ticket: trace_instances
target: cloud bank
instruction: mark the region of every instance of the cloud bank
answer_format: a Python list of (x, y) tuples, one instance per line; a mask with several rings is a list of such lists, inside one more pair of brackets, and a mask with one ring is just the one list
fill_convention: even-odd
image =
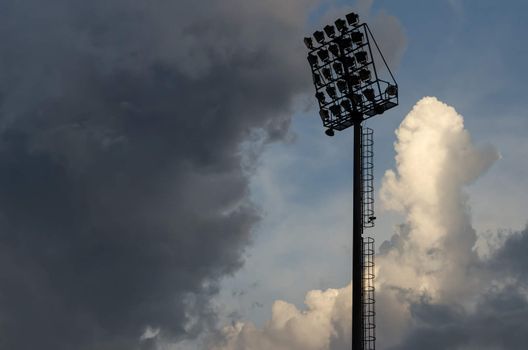
[(154, 348), (159, 338), (170, 342), (194, 336), (215, 319), (207, 301), (217, 290), (217, 280), (242, 266), (242, 252), (249, 243), (251, 230), (260, 214), (248, 200), (248, 175), (242, 167), (241, 143), (249, 141), (256, 129), (264, 142), (282, 139), (287, 132), (294, 97), (310, 86), (301, 40), (306, 16), (313, 1), (265, 1), (229, 0), (220, 2), (91, 0), (5, 1), (0, 5), (0, 37), (3, 44), (0, 72), (0, 349), (98, 349), (125, 350)]
[[(486, 349), (523, 349), (528, 340), (526, 321), (528, 314), (528, 280), (526, 252), (528, 248), (528, 229), (504, 236), (500, 244), (490, 242), (490, 249), (483, 255), (478, 249), (478, 236), (471, 224), (470, 198), (464, 189), (479, 178), (499, 157), (497, 150), (490, 145), (478, 146), (473, 143), (460, 115), (451, 107), (433, 97), (425, 97), (416, 104), (397, 130), (396, 155), (396, 168), (386, 172), (380, 194), (385, 209), (400, 211), (407, 220), (398, 227), (392, 239), (381, 244), (377, 260), (377, 348), (394, 350), (443, 349), (469, 350)], [(258, 329), (250, 323), (238, 323), (224, 330), (225, 343), (212, 349), (231, 350), (237, 349), (298, 348), (325, 350), (350, 349), (350, 331), (351, 291), (349, 286), (342, 290), (314, 291), (307, 293), (306, 308), (302, 311), (280, 300), (274, 305), (272, 318), (263, 328)], [(320, 325), (314, 329), (312, 319), (317, 319)]]

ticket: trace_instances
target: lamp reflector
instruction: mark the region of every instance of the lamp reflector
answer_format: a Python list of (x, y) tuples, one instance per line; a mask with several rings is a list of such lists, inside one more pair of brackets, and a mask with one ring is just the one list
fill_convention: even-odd
[(316, 73), (313, 73), (313, 81), (315, 85), (320, 86), (322, 85), (322, 83), (320, 75)]
[(362, 95), (356, 93), (352, 95), (352, 101), (355, 106), (361, 105), (363, 101)]
[(347, 93), (348, 91), (348, 87), (346, 81), (342, 80), (339, 80), (336, 85), (337, 85), (338, 90), (343, 94)]
[(367, 52), (363, 51), (358, 51), (360, 52), (355, 53), (355, 57), (358, 63), (362, 65), (367, 63)]
[(324, 27), (324, 31), (328, 37), (329, 37), (333, 38), (335, 35), (335, 27), (331, 25), (328, 25)]
[(307, 58), (308, 58), (309, 64), (312, 66), (316, 66), (318, 64), (318, 60), (317, 56), (313, 55), (314, 54), (309, 54)]
[(386, 89), (385, 92), (390, 96), (396, 96), (398, 92), (397, 86), (393, 85), (389, 85)]
[(348, 77), (349, 82), (352, 86), (356, 86), (360, 84), (361, 81), (360, 80), (359, 76), (355, 74), (353, 74)]
[(312, 49), (314, 49), (313, 42), (312, 38), (308, 37), (305, 37), (304, 40), (304, 42), (307, 48), (311, 50)]
[(383, 113), (385, 110), (385, 106), (380, 104), (374, 104), (374, 112), (377, 114), (383, 114)]
[(320, 49), (317, 53), (317, 54), (322, 61), (327, 62), (329, 59), (329, 55), (327, 50), (325, 49)]
[(344, 20), (340, 18), (336, 20), (335, 23), (336, 28), (341, 32), (347, 31), (348, 27), (345, 20)]
[(370, 70), (364, 68), (359, 71), (359, 76), (360, 80), (365, 81), (369, 81), (371, 78), (371, 74)]
[(342, 52), (348, 51), (352, 46), (352, 42), (351, 38), (345, 37), (346, 38), (342, 38), (338, 41), (338, 45), (340, 46)]
[(332, 54), (332, 55), (336, 57), (340, 56), (339, 47), (335, 44), (331, 44), (328, 49)]
[(315, 31), (313, 35), (315, 39), (318, 43), (323, 44), (325, 40), (325, 37), (323, 32), (321, 31)]
[(355, 66), (355, 60), (353, 56), (346, 56), (341, 59), (342, 63), (343, 62), (345, 69), (345, 70), (349, 69)]
[(363, 95), (370, 101), (374, 101), (375, 99), (375, 93), (373, 89), (372, 88), (368, 88), (364, 90), (363, 91)]
[(330, 110), (334, 116), (338, 117), (341, 113), (341, 107), (339, 105), (335, 104), (335, 105), (330, 106)]
[(352, 110), (352, 106), (350, 100), (346, 99), (344, 99), (341, 103), (342, 108), (347, 111), (348, 111), (348, 112)]
[(347, 14), (346, 17), (347, 21), (349, 25), (356, 25), (359, 21), (359, 16), (355, 13), (352, 12), (352, 13)]
[(337, 94), (336, 89), (334, 86), (328, 86), (326, 89), (326, 91), (328, 95), (331, 99), (335, 99), (337, 98)]
[(353, 31), (351, 34), (351, 38), (354, 44), (356, 45), (360, 45), (363, 43), (363, 39), (364, 35), (362, 32), (358, 31)]
[(343, 75), (343, 69), (342, 65), (338, 62), (334, 62), (332, 65), (332, 66), (334, 70), (337, 75)]
[(328, 110), (324, 109), (320, 109), (319, 113), (321, 118), (324, 120), (328, 120), (330, 117)]
[(331, 69), (327, 67), (322, 69), (322, 73), (324, 77), (327, 81), (329, 81), (333, 79)]
[(315, 96), (318, 100), (320, 104), (324, 104), (326, 101), (325, 94), (322, 92), (317, 92), (315, 95)]

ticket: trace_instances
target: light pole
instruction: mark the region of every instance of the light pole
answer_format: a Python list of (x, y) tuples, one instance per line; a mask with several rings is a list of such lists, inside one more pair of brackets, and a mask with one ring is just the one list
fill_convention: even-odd
[[(362, 121), (379, 114), (398, 105), (398, 86), (367, 24), (359, 22), (358, 14), (351, 13), (346, 16), (346, 21), (338, 18), (333, 25), (324, 26), (323, 31), (315, 31), (312, 37), (305, 38), (304, 42), (309, 50), (308, 61), (311, 69), (319, 107), (319, 112), (327, 136), (334, 136), (335, 132), (354, 126), (353, 175), (353, 246), (352, 256), (353, 272), (352, 349), (357, 350), (372, 350), (375, 346), (374, 321), (374, 311), (373, 262), (374, 249), (372, 237), (364, 241), (363, 230), (374, 225), (372, 186), (372, 129), (363, 130)], [(386, 81), (379, 78), (374, 59), (381, 59), (390, 78)], [(372, 51), (371, 40), (374, 44), (376, 50)], [(378, 53), (379, 57), (374, 57), (373, 52)]]

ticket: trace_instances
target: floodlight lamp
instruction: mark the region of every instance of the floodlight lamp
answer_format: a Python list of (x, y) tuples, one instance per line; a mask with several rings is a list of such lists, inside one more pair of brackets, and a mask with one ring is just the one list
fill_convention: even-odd
[(331, 44), (328, 49), (332, 54), (332, 55), (336, 57), (340, 56), (339, 47), (335, 44)]
[(312, 38), (308, 37), (305, 37), (304, 40), (304, 42), (307, 48), (311, 50), (314, 49), (313, 42)]
[(317, 56), (313, 55), (314, 54), (309, 54), (307, 58), (308, 58), (309, 64), (312, 66), (316, 66), (318, 64), (318, 60)]
[(333, 68), (337, 75), (343, 75), (344, 72), (343, 69), (342, 65), (338, 62), (334, 62), (332, 65)]
[(315, 39), (318, 43), (323, 44), (325, 40), (325, 37), (323, 32), (321, 31), (315, 31), (313, 35)]
[(322, 73), (324, 77), (327, 81), (329, 81), (333, 79), (331, 69), (327, 67), (322, 69)]
[(385, 109), (384, 105), (378, 104), (374, 104), (374, 112), (379, 115), (380, 114), (384, 114), (382, 113), (386, 110)]
[(355, 60), (353, 56), (346, 56), (341, 59), (341, 61), (342, 61), (346, 71), (350, 68), (355, 67)]
[(343, 80), (339, 80), (336, 85), (337, 85), (338, 90), (343, 94), (346, 94), (348, 91), (348, 87), (346, 81)]
[(364, 68), (359, 71), (359, 76), (360, 80), (365, 81), (369, 81), (371, 78), (371, 74), (370, 70)]
[(363, 39), (364, 35), (362, 32), (358, 31), (353, 31), (351, 34), (351, 38), (354, 44), (356, 45), (360, 45), (363, 43)]
[(352, 13), (347, 14), (346, 17), (347, 21), (349, 25), (356, 25), (359, 21), (359, 16), (355, 13), (352, 12)]
[(352, 101), (355, 106), (360, 105), (363, 103), (363, 99), (361, 94), (358, 94), (356, 93), (352, 95)]
[(385, 92), (390, 96), (397, 96), (398, 91), (397, 86), (393, 85), (389, 85), (386, 89)]
[(326, 101), (325, 94), (322, 92), (317, 92), (315, 95), (315, 96), (318, 100), (320, 104), (324, 104)]
[(320, 49), (317, 53), (317, 54), (319, 57), (323, 62), (327, 62), (329, 59), (329, 57), (328, 50), (324, 49)]
[(333, 38), (335, 35), (335, 27), (331, 25), (328, 25), (324, 27), (324, 31), (328, 37)]
[(344, 20), (340, 18), (336, 20), (335, 23), (336, 28), (341, 32), (343, 32), (347, 30), (348, 28), (345, 20)]
[(363, 95), (370, 101), (374, 101), (375, 99), (375, 93), (373, 89), (372, 88), (368, 88), (364, 90), (363, 91)]
[(336, 89), (334, 86), (328, 86), (326, 89), (326, 91), (328, 95), (331, 99), (335, 99), (337, 98), (337, 94)]
[(316, 73), (313, 73), (313, 81), (315, 85), (320, 86), (322, 85), (322, 83), (320, 75)]
[(352, 46), (352, 42), (351, 38), (345, 37), (346, 38), (341, 38), (338, 43), (341, 49), (341, 52), (345, 52), (351, 48)]
[(366, 64), (367, 60), (367, 52), (363, 51), (358, 51), (360, 52), (355, 53), (355, 57), (358, 63), (362, 65)]
[(354, 74), (353, 74), (348, 77), (348, 79), (349, 83), (353, 86), (355, 86), (359, 85), (361, 81), (358, 75)]
[(346, 99), (344, 99), (341, 103), (342, 108), (347, 111), (350, 112), (352, 110), (352, 106), (350, 100)]
[(330, 128), (329, 128), (325, 130), (325, 133), (326, 135), (331, 137), (335, 135), (334, 132), (334, 130)]
[(329, 120), (330, 116), (328, 110), (324, 109), (320, 109), (319, 113), (321, 118), (324, 120)]
[(341, 107), (337, 104), (330, 106), (330, 110), (334, 116), (338, 117), (341, 113)]

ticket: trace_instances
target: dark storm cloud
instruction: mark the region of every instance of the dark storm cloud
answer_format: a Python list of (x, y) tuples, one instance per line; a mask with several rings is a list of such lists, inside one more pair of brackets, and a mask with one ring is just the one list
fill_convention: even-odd
[(526, 253), (528, 249), (528, 228), (523, 231), (509, 236), (503, 245), (488, 260), (473, 263), (471, 270), (480, 277), (479, 289), (473, 291), (476, 298), (475, 305), (469, 309), (461, 306), (455, 300), (449, 303), (439, 304), (432, 303), (426, 296), (420, 302), (409, 302), (410, 313), (413, 325), (401, 344), (392, 350), (436, 349), (440, 350), (451, 349), (475, 350), (480, 349), (493, 349), (508, 350), (525, 349), (528, 342), (528, 326), (525, 322), (528, 318), (528, 298), (526, 292), (528, 288), (528, 277), (526, 269), (528, 261)]
[(212, 316), (207, 307), (208, 296), (215, 293), (217, 278), (235, 271), (241, 265), (241, 254), (248, 243), (251, 228), (259, 216), (247, 199), (248, 178), (241, 168), (240, 144), (256, 129), (261, 128), (268, 139), (280, 139), (287, 130), (292, 97), (307, 87), (304, 55), (298, 52), (307, 3), (302, 1), (155, 1), (3, 1), (0, 6), (0, 174), (0, 349), (118, 349), (153, 348), (155, 340), (138, 341), (148, 325), (166, 339), (191, 336)]

